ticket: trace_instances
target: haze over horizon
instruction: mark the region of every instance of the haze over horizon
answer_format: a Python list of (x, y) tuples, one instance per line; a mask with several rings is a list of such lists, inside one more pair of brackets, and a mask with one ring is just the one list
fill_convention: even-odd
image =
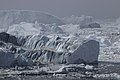
[(27, 10), (42, 11), (47, 12), (59, 17), (65, 17), (69, 16), (68, 17), (72, 15), (79, 16), (84, 15), (93, 16), (93, 17), (101, 19), (116, 18), (120, 16), (120, 7), (119, 3), (120, 5), (120, 0), (0, 0), (0, 10), (9, 10), (13, 9), (20, 10)]

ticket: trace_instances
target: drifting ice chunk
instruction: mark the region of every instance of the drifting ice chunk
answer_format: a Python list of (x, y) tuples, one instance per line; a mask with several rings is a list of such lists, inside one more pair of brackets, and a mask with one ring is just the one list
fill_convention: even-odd
[(0, 50), (0, 67), (6, 67), (17, 66), (15, 65), (20, 66), (28, 66), (33, 65), (33, 64), (32, 60), (27, 58), (23, 55), (19, 55), (9, 52)]
[(98, 42), (94, 40), (91, 40), (89, 41), (85, 43), (84, 43), (77, 48), (74, 52), (69, 55), (67, 60), (69, 61), (66, 63), (70, 63), (68, 64), (73, 63), (83, 63), (81, 62), (89, 63), (93, 63), (98, 61), (99, 49), (99, 42)]
[(82, 24), (81, 23), (80, 28), (101, 28), (100, 24), (96, 23), (91, 23), (89, 24)]
[(95, 22), (94, 21), (92, 16), (87, 16), (83, 15), (79, 17), (77, 16), (72, 15), (71, 17), (67, 17), (63, 18), (64, 22), (68, 24), (68, 23), (71, 24), (71, 23), (74, 24), (83, 24)]
[(7, 43), (11, 43), (15, 45), (18, 45), (17, 40), (17, 38), (16, 37), (4, 32), (0, 33), (0, 41), (6, 42)]
[(15, 61), (14, 54), (10, 53), (6, 53), (0, 50), (0, 67), (10, 67), (13, 62)]

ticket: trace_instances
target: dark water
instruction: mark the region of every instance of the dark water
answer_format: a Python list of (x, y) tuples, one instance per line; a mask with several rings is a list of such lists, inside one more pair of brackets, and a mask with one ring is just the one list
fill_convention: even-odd
[[(0, 79), (1, 80), (120, 80), (120, 79), (115, 79), (111, 78), (113, 79), (109, 78), (107, 78), (103, 79), (105, 78), (100, 79), (90, 78), (79, 78), (79, 79), (75, 77), (76, 78), (72, 77), (73, 78), (69, 77), (71, 78), (67, 77), (63, 76), (65, 77), (54, 77), (51, 75), (41, 75), (37, 76), (33, 75), (35, 76), (5, 76), (7, 77), (3, 76), (5, 77), (1, 76)], [(98, 64), (98, 69), (96, 73), (103, 74), (107, 74), (116, 73), (120, 74), (120, 64), (116, 63), (107, 63), (103, 62), (105, 63), (101, 62)]]
[(76, 79), (72, 79), (60, 78), (62, 79), (58, 78), (50, 78), (46, 77), (48, 78), (43, 77), (45, 78), (38, 76), (18, 76), (16, 77), (10, 77), (0, 78), (0, 80), (118, 80), (116, 79), (101, 79), (87, 78)]

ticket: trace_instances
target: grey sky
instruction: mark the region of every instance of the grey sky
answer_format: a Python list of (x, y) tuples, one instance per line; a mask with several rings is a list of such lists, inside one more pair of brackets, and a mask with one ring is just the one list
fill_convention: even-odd
[(79, 16), (83, 14), (85, 15), (89, 15), (94, 17), (103, 19), (106, 18), (115, 18), (119, 16), (120, 16), (120, 0), (0, 0), (0, 10), (7, 10), (12, 9), (27, 10), (44, 11), (60, 17), (62, 17), (74, 15)]

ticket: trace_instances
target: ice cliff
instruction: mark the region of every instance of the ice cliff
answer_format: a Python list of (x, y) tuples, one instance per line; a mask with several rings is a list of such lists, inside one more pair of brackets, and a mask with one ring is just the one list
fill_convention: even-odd
[[(0, 37), (1, 43), (1, 50), (0, 54), (1, 54), (0, 66), (11, 66), (16, 65), (21, 66), (32, 65), (37, 63), (38, 64), (64, 64), (87, 63), (97, 63), (98, 59), (99, 51), (99, 42), (95, 41), (96, 40), (80, 41), (79, 43), (79, 39), (77, 42), (77, 37), (69, 37), (71, 36), (63, 37), (55, 36), (53, 37), (40, 35), (36, 35), (28, 36), (24, 38), (22, 38), (23, 40), (18, 39), (20, 38), (15, 38), (13, 41), (13, 42), (9, 42), (9, 40), (13, 40), (10, 37), (12, 35), (5, 33), (1, 33)], [(19, 40), (20, 40), (17, 47), (17, 45), (13, 43), (16, 39)], [(9, 38), (5, 36), (3, 35), (9, 35), (9, 37)], [(7, 42), (2, 39), (8, 40)], [(25, 43), (22, 43), (23, 42)], [(5, 57), (2, 57), (3, 56)], [(10, 64), (7, 64), (8, 63)]]

